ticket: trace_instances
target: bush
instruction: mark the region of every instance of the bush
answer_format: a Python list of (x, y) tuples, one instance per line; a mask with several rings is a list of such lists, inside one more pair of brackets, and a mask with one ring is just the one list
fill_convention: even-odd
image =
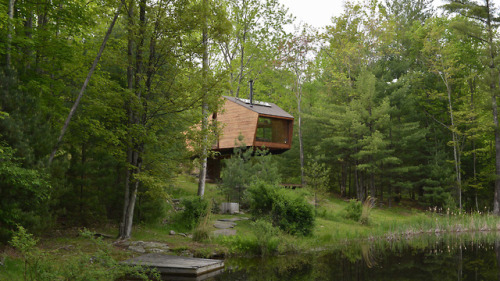
[(265, 220), (261, 219), (252, 223), (252, 229), (257, 239), (256, 241), (261, 255), (266, 255), (277, 252), (279, 243), (279, 231), (269, 222)]
[[(199, 242), (206, 240), (210, 238), (210, 230), (211, 212), (207, 211), (206, 215), (205, 215), (201, 218), (199, 223), (196, 227), (193, 232), (193, 240)], [(213, 204), (209, 204), (206, 209), (212, 209), (211, 206)]]
[(281, 230), (294, 235), (309, 235), (312, 231), (314, 224), (314, 211), (312, 206), (296, 191), (281, 189), (275, 186), (267, 184), (259, 181), (248, 190), (250, 197), (250, 211), (254, 217), (260, 217), (270, 215), (274, 226), (278, 226)]
[(248, 190), (249, 197), (250, 201), (250, 211), (252, 215), (256, 217), (265, 215), (269, 215), (271, 213), (276, 192), (278, 188), (272, 185), (267, 184), (259, 181), (251, 186)]
[(184, 212), (183, 210), (182, 217), (183, 223), (188, 229), (192, 229), (199, 223), (200, 219), (208, 214), (209, 206), (209, 202), (205, 199), (195, 196), (197, 197), (190, 197), (184, 198), (181, 202), (184, 207)]
[(305, 199), (292, 191), (282, 189), (275, 193), (272, 206), (271, 217), (274, 225), (277, 226), (284, 231), (294, 235), (302, 235), (306, 236), (311, 234), (314, 226), (314, 209)]
[(361, 215), (359, 220), (361, 224), (365, 225), (369, 225), (370, 223), (370, 217), (371, 211), (373, 208), (375, 204), (376, 199), (371, 197), (372, 196), (368, 196), (368, 197), (362, 205), (362, 210)]
[(235, 252), (242, 253), (246, 255), (260, 255), (264, 256), (278, 252), (278, 247), (282, 242), (279, 229), (275, 228), (270, 221), (259, 219), (251, 224), (252, 228), (252, 232), (235, 236), (218, 236), (219, 243), (226, 245), (229, 249), (229, 252)]
[(350, 219), (355, 221), (359, 221), (361, 217), (362, 213), (362, 204), (361, 202), (354, 199), (350, 199), (349, 203), (345, 209), (345, 218)]

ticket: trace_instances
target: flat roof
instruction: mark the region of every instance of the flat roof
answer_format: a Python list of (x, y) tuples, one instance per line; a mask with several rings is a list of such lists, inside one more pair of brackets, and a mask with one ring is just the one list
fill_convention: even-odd
[(258, 101), (254, 100), (251, 106), (248, 99), (239, 98), (226, 96), (222, 96), (226, 99), (244, 107), (248, 109), (263, 115), (268, 115), (272, 116), (289, 118), (294, 119), (292, 115), (282, 109), (274, 103)]

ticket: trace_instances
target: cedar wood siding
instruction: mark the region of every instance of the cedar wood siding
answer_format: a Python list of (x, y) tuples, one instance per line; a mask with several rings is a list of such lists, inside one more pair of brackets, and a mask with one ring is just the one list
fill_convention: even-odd
[(240, 134), (244, 136), (243, 142), (248, 146), (252, 146), (254, 141), (259, 114), (233, 102), (226, 99), (223, 108), (222, 112), (217, 115), (217, 121), (223, 124), (222, 134), (219, 138), (218, 149), (226, 149), (235, 147), (235, 142)]

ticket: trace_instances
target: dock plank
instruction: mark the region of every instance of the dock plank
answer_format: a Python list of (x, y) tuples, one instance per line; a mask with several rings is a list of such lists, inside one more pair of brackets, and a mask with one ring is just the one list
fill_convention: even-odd
[(225, 268), (224, 267), (224, 261), (220, 260), (184, 257), (152, 253), (130, 259), (123, 262), (123, 263), (136, 266), (143, 266), (156, 268), (161, 274), (197, 276)]

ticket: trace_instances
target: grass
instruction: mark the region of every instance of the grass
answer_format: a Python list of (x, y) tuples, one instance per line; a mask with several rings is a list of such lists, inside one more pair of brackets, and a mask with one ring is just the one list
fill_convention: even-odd
[[(134, 227), (132, 240), (164, 242), (168, 244), (173, 254), (184, 254), (188, 252), (200, 257), (237, 255), (286, 254), (357, 244), (368, 242), (381, 243), (410, 240), (417, 244), (428, 234), (465, 233), (486, 233), (500, 230), (500, 218), (487, 214), (443, 214), (404, 207), (382, 208), (372, 208), (369, 214), (369, 223), (365, 224), (345, 218), (345, 210), (349, 202), (333, 196), (329, 196), (321, 200), (316, 210), (317, 214), (312, 235), (307, 237), (292, 236), (262, 224), (258, 228), (252, 220), (237, 221), (237, 236), (229, 237), (204, 237), (197, 242), (190, 238), (179, 235), (179, 233), (194, 233), (185, 228), (173, 209), (165, 223), (149, 224), (139, 224)], [(60, 232), (54, 231), (42, 237), (37, 247), (45, 252), (50, 263), (63, 267), (69, 263), (76, 263), (82, 255), (92, 256), (98, 251), (98, 247), (88, 239), (79, 236), (77, 229), (67, 229)], [(5, 265), (0, 270), (0, 280), (22, 280), (23, 264), (18, 253), (7, 246), (3, 251), (5, 258)], [(191, 196), (197, 194), (197, 182), (195, 177), (184, 175), (178, 177), (170, 187), (168, 191), (172, 198), (179, 199), (186, 196)], [(103, 240), (108, 246), (109, 255), (116, 260), (124, 260), (136, 254), (125, 249), (111, 246), (114, 239)], [(240, 216), (249, 217), (249, 215), (212, 214), (202, 225), (203, 233), (210, 233), (215, 230), (212, 223), (218, 219)], [(222, 202), (223, 198), (218, 192), (216, 185), (207, 183), (205, 197), (216, 203)], [(105, 225), (92, 230), (116, 237), (118, 228), (114, 225)], [(313, 203), (313, 193), (304, 189), (296, 191)], [(170, 235), (171, 230), (176, 231), (177, 235)]]

